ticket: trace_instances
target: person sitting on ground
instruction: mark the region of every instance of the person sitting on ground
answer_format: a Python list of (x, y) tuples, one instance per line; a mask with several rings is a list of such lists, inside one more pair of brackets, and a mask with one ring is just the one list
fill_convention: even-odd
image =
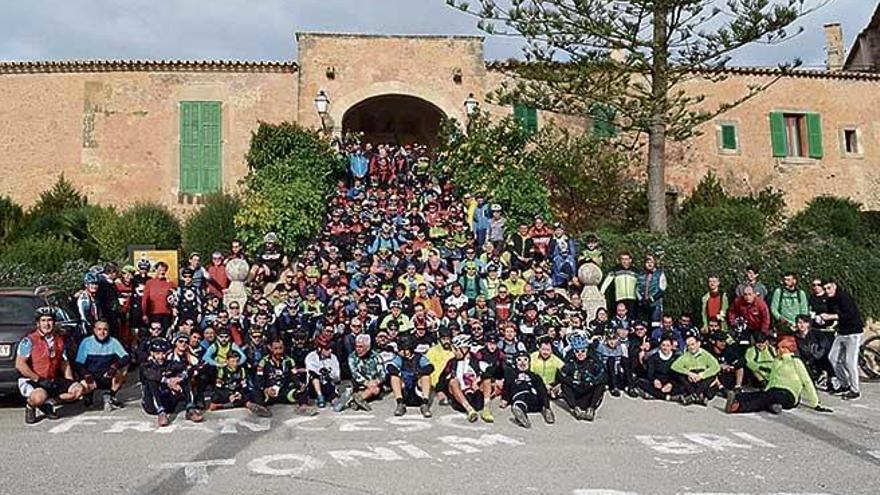
[(84, 383), (75, 381), (73, 371), (68, 361), (65, 337), (56, 332), (54, 312), (50, 307), (41, 307), (35, 311), (36, 328), (19, 342), (16, 355), (15, 366), (19, 374), (18, 385), (21, 395), (26, 399), (25, 412), (25, 424), (33, 424), (37, 421), (36, 410), (38, 409), (49, 419), (58, 419), (55, 407), (57, 402), (71, 402), (79, 399), (85, 391)]
[(209, 406), (209, 410), (214, 411), (245, 406), (254, 415), (262, 417), (271, 417), (271, 413), (267, 408), (256, 403), (253, 397), (253, 392), (250, 386), (245, 369), (239, 366), (239, 356), (233, 352), (227, 358), (224, 366), (217, 370), (216, 381)]
[(546, 423), (551, 424), (555, 423), (555, 417), (550, 406), (550, 398), (542, 378), (531, 370), (530, 356), (527, 352), (523, 351), (517, 354), (515, 358), (515, 367), (509, 367), (505, 369), (504, 385), (502, 393), (501, 407), (503, 408), (510, 404), (513, 423), (527, 429), (532, 425), (527, 413), (541, 413)]
[(254, 399), (257, 404), (266, 407), (275, 403), (297, 404), (299, 414), (314, 414), (307, 406), (308, 402), (307, 382), (301, 380), (297, 373), (294, 360), (286, 355), (284, 341), (276, 337), (271, 343), (269, 348), (270, 354), (265, 356), (257, 366), (254, 378)]
[(633, 386), (633, 382), (629, 367), (628, 347), (621, 343), (621, 337), (628, 337), (628, 328), (613, 325), (598, 343), (596, 350), (606, 368), (609, 381), (609, 393), (614, 397), (619, 397), (623, 389), (630, 397), (636, 397), (637, 393)]
[(825, 336), (826, 332), (813, 328), (813, 322), (809, 314), (798, 315), (796, 321), (795, 334), (798, 344), (798, 354), (807, 368), (817, 387), (822, 388), (827, 386), (833, 374), (833, 368), (828, 360), (828, 355), (832, 341)]
[(745, 361), (747, 369), (750, 371), (758, 387), (763, 388), (766, 384), (774, 361), (776, 357), (776, 351), (768, 342), (766, 337), (760, 334), (756, 334), (754, 338), (754, 345), (748, 348), (745, 354)]
[[(438, 331), (438, 343), (429, 348), (425, 355), (433, 367), (433, 370), (430, 376), (431, 387), (436, 389), (442, 373), (450, 359), (454, 358), (455, 354), (452, 347), (453, 329), (449, 326), (441, 326)], [(443, 392), (437, 391), (435, 397), (441, 405), (445, 405), (447, 398)]]
[(581, 335), (574, 335), (569, 338), (571, 353), (565, 364), (560, 371), (559, 378), (562, 385), (562, 394), (574, 418), (578, 420), (594, 421), (598, 407), (602, 402), (608, 381), (606, 369), (599, 356), (591, 350), (587, 338)]
[(530, 357), (530, 370), (540, 376), (551, 398), (556, 398), (559, 392), (558, 372), (564, 365), (563, 360), (552, 351), (554, 351), (552, 338), (545, 336), (539, 339), (539, 347)]
[(305, 365), (312, 388), (311, 392), (318, 408), (325, 408), (328, 401), (333, 401), (339, 397), (338, 388), (341, 377), (341, 372), (339, 360), (333, 352), (331, 345), (331, 340), (323, 337), (316, 339), (315, 345), (316, 349), (309, 353), (305, 359)]
[(415, 342), (412, 336), (406, 334), (399, 337), (397, 345), (398, 353), (387, 367), (391, 388), (396, 401), (395, 416), (402, 416), (406, 413), (407, 407), (418, 407), (423, 417), (429, 418), (433, 415), (430, 409), (431, 375), (435, 369), (426, 356), (420, 353), (414, 352)]
[(184, 363), (166, 359), (171, 347), (165, 339), (155, 339), (150, 343), (148, 360), (142, 365), (141, 377), (142, 393), (142, 408), (147, 414), (157, 416), (157, 423), (159, 427), (165, 427), (170, 424), (171, 418), (182, 404), (186, 411), (186, 419), (196, 423), (203, 421), (203, 415), (196, 405), (195, 398), (191, 390), (188, 369)]
[(642, 397), (646, 399), (656, 399), (669, 401), (680, 400), (680, 388), (676, 374), (672, 369), (672, 365), (677, 357), (674, 342), (671, 336), (661, 338), (658, 350), (649, 356), (646, 362), (646, 377), (639, 380), (639, 388), (643, 391)]
[(472, 350), (478, 350), (472, 343), (470, 336), (466, 334), (461, 334), (453, 338), (452, 344), (455, 355), (448, 363), (442, 374), (437, 390), (442, 390), (450, 398), (453, 409), (466, 413), (468, 422), (475, 422), (481, 417), (487, 423), (494, 423), (494, 417), (489, 409), (491, 398), (492, 381), (486, 374), (489, 365), (479, 360), (472, 354)]
[(709, 325), (710, 331), (708, 338), (708, 350), (717, 360), (721, 369), (717, 376), (718, 384), (724, 388), (739, 391), (744, 383), (745, 369), (744, 352), (739, 345), (734, 342), (730, 342), (728, 334), (720, 330), (720, 322), (711, 320)]
[(92, 401), (92, 395), (95, 390), (100, 390), (104, 391), (102, 402), (105, 412), (124, 407), (124, 403), (117, 398), (117, 393), (122, 387), (127, 379), (128, 365), (130, 361), (129, 355), (117, 339), (109, 335), (110, 331), (109, 323), (104, 320), (97, 320), (92, 327), (93, 335), (86, 338), (79, 345), (73, 365), (85, 384), (84, 396), (88, 402), (87, 407)]
[(783, 410), (791, 409), (803, 404), (814, 409), (819, 412), (833, 412), (821, 404), (812, 381), (803, 363), (795, 354), (797, 350), (797, 343), (794, 337), (786, 336), (781, 338), (777, 346), (778, 354), (772, 365), (765, 387), (762, 391), (739, 393), (728, 393), (725, 409), (726, 413), (745, 413), (763, 411), (769, 411), (774, 414), (779, 414)]
[(350, 406), (361, 410), (372, 411), (369, 401), (380, 398), (382, 391), (382, 387), (386, 380), (386, 369), (381, 363), (379, 355), (376, 351), (371, 349), (371, 337), (367, 334), (360, 334), (355, 340), (355, 352), (350, 355), (348, 363), (351, 374), (353, 393), (347, 401), (340, 404), (340, 410)]
[(686, 405), (693, 404), (705, 405), (714, 395), (712, 384), (720, 370), (720, 365), (713, 355), (702, 348), (699, 338), (692, 334), (686, 337), (686, 351), (681, 354), (670, 367), (679, 375), (679, 382), (683, 392), (682, 404)]

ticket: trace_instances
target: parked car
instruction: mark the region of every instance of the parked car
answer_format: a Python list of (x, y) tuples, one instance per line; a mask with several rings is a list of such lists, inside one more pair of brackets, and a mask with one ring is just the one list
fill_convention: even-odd
[(19, 375), (15, 367), (15, 361), (18, 343), (23, 337), (35, 329), (34, 315), (37, 308), (47, 306), (54, 308), (59, 333), (75, 332), (79, 324), (77, 313), (74, 303), (70, 295), (60, 290), (44, 286), (42, 287), (28, 287), (0, 288), (0, 394), (17, 393), (18, 387), (17, 382)]

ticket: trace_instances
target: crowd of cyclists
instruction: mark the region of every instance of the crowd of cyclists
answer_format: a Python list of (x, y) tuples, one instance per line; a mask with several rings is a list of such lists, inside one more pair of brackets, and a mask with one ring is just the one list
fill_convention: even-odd
[[(238, 240), (225, 252), (214, 252), (203, 266), (200, 253), (191, 253), (175, 284), (169, 280), (167, 264), (138, 260), (135, 266), (102, 265), (89, 270), (77, 299), (82, 332), (58, 333), (52, 307), (37, 310), (35, 329), (19, 343), (16, 361), (27, 424), (58, 416), (59, 403), (83, 400), (88, 408), (99, 398), (107, 411), (126, 406), (116, 395), (134, 377), (140, 384), (142, 409), (164, 427), (181, 411), (189, 421), (201, 422), (206, 412), (241, 407), (268, 418), (276, 404), (293, 404), (299, 414), (312, 415), (323, 409), (371, 410), (387, 395), (394, 401), (393, 414), (399, 416), (413, 409), (430, 418), (435, 406), (455, 408), (472, 421), (492, 422), (498, 409), (508, 409), (511, 421), (527, 429), (536, 413), (548, 424), (555, 422), (554, 407), (562, 407), (578, 420), (593, 421), (607, 396), (706, 406), (714, 397), (723, 397), (726, 412), (779, 411), (802, 405), (830, 413), (817, 397), (817, 387), (850, 401), (860, 398), (857, 352), (864, 324), (852, 297), (832, 279), (811, 281), (808, 292), (800, 288), (797, 273), (787, 273), (778, 287), (767, 288), (755, 267), (744, 267), (744, 279), (726, 288), (719, 277), (708, 273), (706, 293), (699, 297), (699, 311), (674, 315), (665, 311), (663, 301), (668, 282), (657, 256), (623, 252), (600, 286), (608, 304), (587, 314), (578, 271), (585, 264), (603, 265), (601, 240), (591, 234), (582, 246), (560, 225), (537, 217), (529, 224), (509, 225), (503, 208), (482, 194), (460, 194), (442, 174), (432, 174), (426, 147), (377, 145), (347, 145), (348, 175), (329, 200), (326, 222), (318, 240), (297, 257), (286, 251), (274, 233), (266, 233), (262, 247), (250, 254)], [(247, 300), (230, 300), (226, 265), (235, 258), (248, 261)]]

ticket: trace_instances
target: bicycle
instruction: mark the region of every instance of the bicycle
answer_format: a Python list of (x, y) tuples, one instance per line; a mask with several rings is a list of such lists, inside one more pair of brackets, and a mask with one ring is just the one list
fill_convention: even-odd
[(866, 378), (867, 381), (880, 381), (880, 335), (876, 335), (863, 342), (859, 349), (859, 365)]

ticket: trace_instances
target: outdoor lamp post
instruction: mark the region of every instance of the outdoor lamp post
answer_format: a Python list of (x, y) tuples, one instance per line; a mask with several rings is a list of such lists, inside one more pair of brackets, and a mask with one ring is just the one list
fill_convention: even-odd
[(479, 103), (475, 98), (473, 93), (470, 93), (467, 98), (464, 102), (466, 113), (469, 118), (475, 115), (479, 108)]
[(326, 131), (326, 120), (328, 113), (330, 103), (330, 99), (326, 94), (324, 90), (320, 90), (317, 95), (315, 99), (315, 106), (321, 120), (322, 129)]

